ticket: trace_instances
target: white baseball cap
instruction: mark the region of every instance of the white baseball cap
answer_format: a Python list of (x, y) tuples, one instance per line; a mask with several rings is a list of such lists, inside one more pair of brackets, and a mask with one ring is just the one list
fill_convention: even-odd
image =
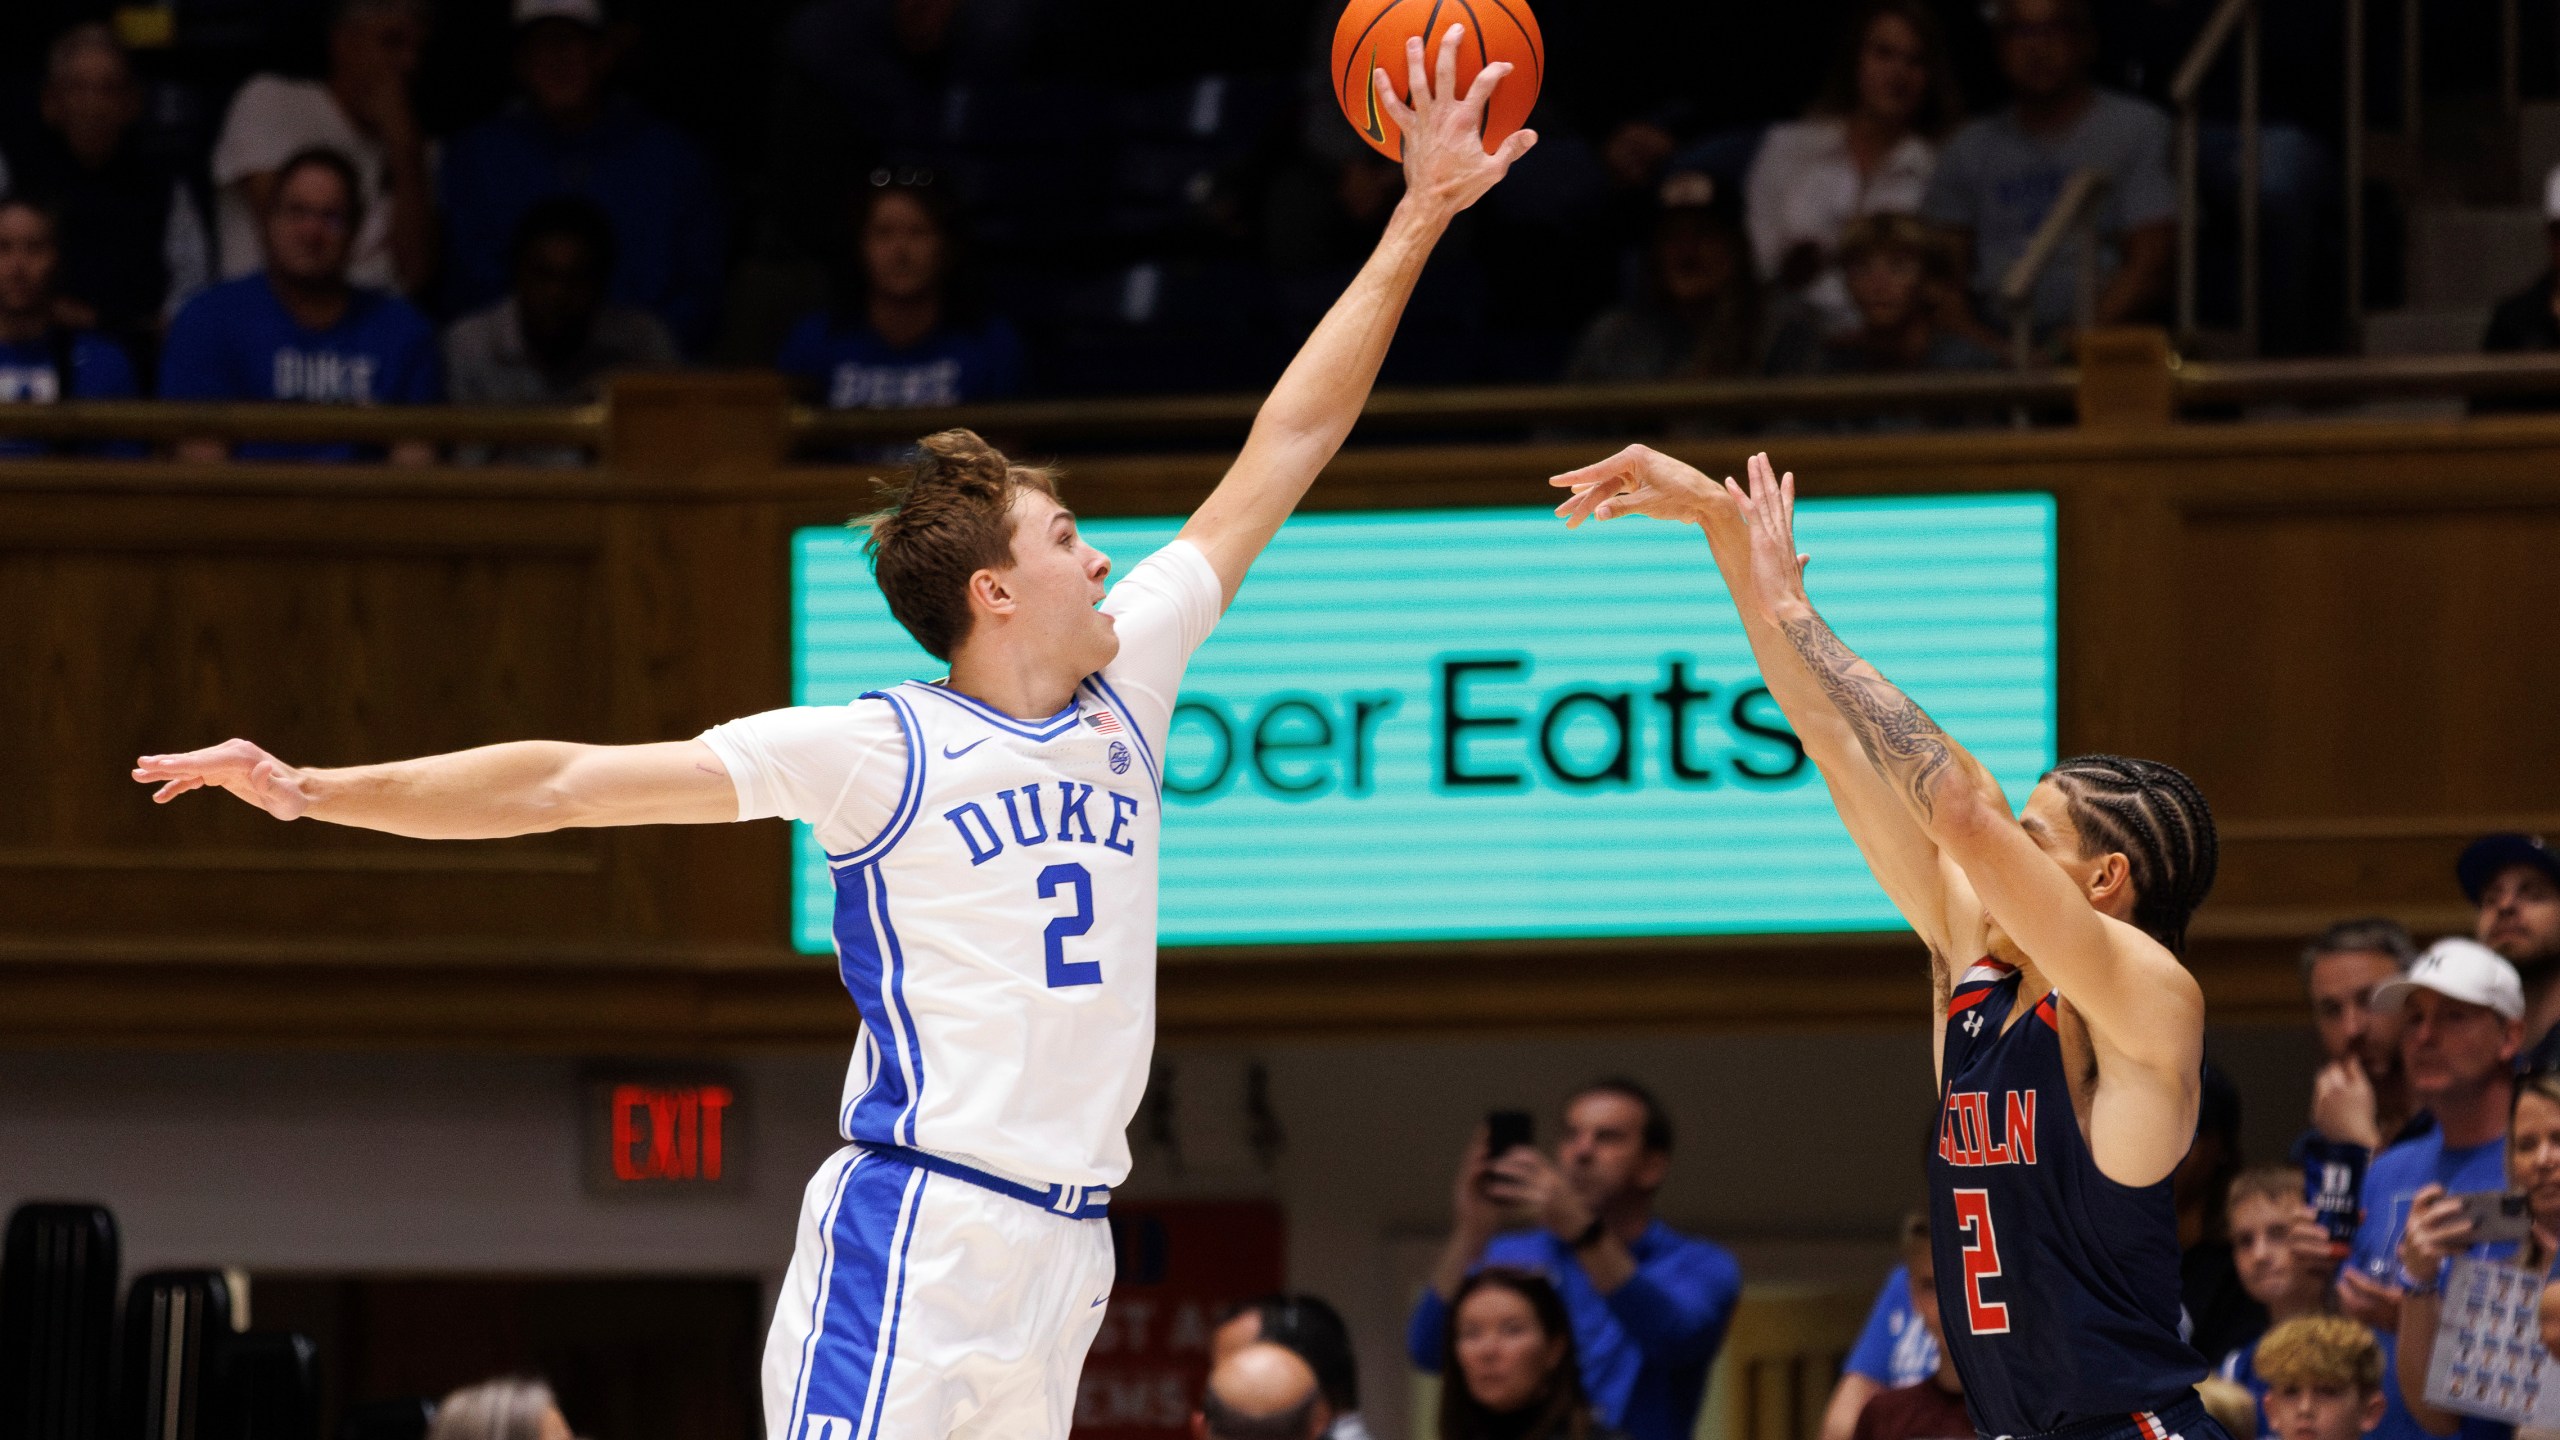
[(2458, 937), (2436, 941), (2413, 962), (2405, 976), (2375, 987), (2373, 1005), (2388, 1011), (2401, 1007), (2413, 991), (2422, 988), (2454, 999), (2489, 1008), (2508, 1020), (2522, 1020), (2525, 1009), (2519, 974), (2511, 963), (2483, 945)]
[(606, 23), (600, 0), (513, 0), (512, 23), (519, 27), (538, 21), (552, 19), (566, 20), (600, 29)]

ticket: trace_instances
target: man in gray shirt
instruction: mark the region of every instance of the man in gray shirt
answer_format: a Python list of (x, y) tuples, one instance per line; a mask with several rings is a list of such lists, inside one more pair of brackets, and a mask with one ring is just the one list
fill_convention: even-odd
[[(677, 351), (665, 326), (647, 310), (606, 302), (616, 247), (608, 218), (591, 200), (563, 196), (536, 203), (520, 224), (513, 249), (513, 289), (505, 300), (452, 323), (443, 340), (447, 395), (456, 404), (532, 406), (581, 403), (599, 398), (603, 377), (616, 370), (676, 365)], [(576, 463), (576, 454), (525, 450), (504, 457), (519, 463)], [(487, 457), (466, 452), (465, 460)]]
[[(2171, 275), (2176, 196), (2168, 165), (2169, 117), (2142, 100), (2098, 88), (2091, 81), (2096, 36), (2086, 0), (2001, 0), (1997, 10), (1998, 56), (2015, 98), (2008, 109), (1963, 125), (1944, 147), (1923, 206), (1923, 216), (1953, 232), (1968, 254), (1972, 288), (1989, 321), (2004, 326), (2010, 317), (1995, 312), (1997, 288), (2077, 171), (2094, 167), (2111, 182), (2096, 212), (2099, 287), (2094, 322), (2103, 326), (2142, 319), (2157, 312)], [(2081, 255), (2076, 245), (2066, 244), (2042, 275), (2031, 300), (2035, 331), (2050, 340), (2074, 325)]]

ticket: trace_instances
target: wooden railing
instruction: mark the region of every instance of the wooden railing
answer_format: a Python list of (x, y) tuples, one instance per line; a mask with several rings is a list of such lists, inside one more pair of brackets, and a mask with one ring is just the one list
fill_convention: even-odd
[[(302, 412), (276, 419), (175, 412), (167, 432), (380, 440), (431, 432), (450, 442), (579, 444), (601, 457), (593, 468), (334, 466), (39, 457), (0, 462), (0, 925), (0, 1042), (493, 1045), (618, 1051), (842, 1042), (850, 1016), (830, 965), (790, 950), (787, 834), (773, 825), (584, 831), (462, 847), (268, 819), (213, 797), (156, 809), (124, 775), (133, 755), (247, 734), (294, 760), (330, 765), (536, 735), (606, 743), (665, 739), (791, 700), (789, 535), (868, 507), (863, 468), (786, 462), (796, 426), (772, 377), (632, 376), (594, 413)], [(1767, 443), (1815, 494), (1870, 496), (2038, 489), (2058, 499), (2060, 746), (2169, 757), (2196, 773), (2221, 816), (2223, 873), (2190, 951), (2219, 1019), (2297, 1015), (2292, 948), (2340, 915), (2384, 911), (2432, 934), (2468, 924), (2449, 864), (2466, 836), (2501, 827), (2560, 831), (2560, 769), (2549, 765), (2543, 718), (2560, 711), (2560, 656), (2544, 635), (2560, 598), (2560, 416), (2238, 425), (2174, 422), (2181, 408), (2560, 384), (2548, 362), (2471, 359), (2394, 364), (2173, 365), (2157, 333), (2093, 335), (2061, 395), (2078, 427), (1659, 442), (1721, 474)], [(1907, 939), (1872, 937), (1168, 952), (1161, 972), (1167, 1033), (1193, 1036), (1518, 1027), (1906, 1025), (1921, 973)], [(1307, 497), (1316, 511), (1549, 503), (1547, 479), (1617, 440), (1354, 444)], [(1250, 402), (1184, 401), (1192, 445), (1077, 458), (1068, 494), (1088, 514), (1183, 514), (1218, 480)], [(65, 435), (106, 435), (141, 412), (3, 406)]]
[[(1765, 431), (1780, 422), (1878, 414), (1968, 418), (2003, 423), (2016, 413), (2099, 426), (2166, 424), (2189, 412), (2255, 406), (2337, 407), (2375, 400), (2549, 394), (2560, 405), (2560, 353), (2183, 363), (2156, 331), (2130, 329), (2087, 336), (2080, 364), (2003, 371), (1666, 382), (1617, 385), (1379, 390), (1363, 412), (1360, 435), (1373, 438), (1420, 433), (1481, 439), (1527, 438), (1579, 431), (1656, 433), (1703, 421), (1729, 431)], [(373, 444), (420, 439), (451, 445), (578, 448), (606, 463), (615, 435), (612, 402), (576, 408), (340, 407), (279, 404), (189, 404), (122, 401), (0, 406), (0, 437), (69, 443), (117, 440), (162, 443), (192, 438)], [(1248, 429), (1262, 397), (1233, 395), (1021, 401), (942, 409), (836, 411), (788, 404), (778, 380), (723, 376), (774, 409), (771, 432), (789, 453), (824, 457), (832, 450), (895, 446), (937, 429), (963, 425), (1018, 442), (1092, 452), (1186, 441), (1232, 441)], [(615, 393), (648, 394), (677, 377), (649, 376), (622, 381)]]

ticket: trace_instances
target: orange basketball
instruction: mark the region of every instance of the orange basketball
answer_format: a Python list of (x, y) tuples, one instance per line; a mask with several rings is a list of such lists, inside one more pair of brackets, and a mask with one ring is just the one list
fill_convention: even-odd
[(1525, 0), (1351, 0), (1338, 22), (1332, 50), (1332, 84), (1344, 114), (1369, 145), (1392, 160), (1402, 160), (1401, 135), (1395, 123), (1376, 102), (1373, 71), (1385, 68), (1400, 99), (1411, 100), (1405, 45), (1409, 37), (1421, 36), (1426, 41), (1425, 74), (1436, 74), (1438, 44), (1453, 23), (1465, 25), (1457, 64), (1457, 89), (1462, 95), (1483, 67), (1496, 61), (1511, 61), (1515, 71), (1500, 83), (1488, 109), (1483, 138), (1489, 152), (1526, 122), (1542, 84), (1543, 44), (1539, 27)]

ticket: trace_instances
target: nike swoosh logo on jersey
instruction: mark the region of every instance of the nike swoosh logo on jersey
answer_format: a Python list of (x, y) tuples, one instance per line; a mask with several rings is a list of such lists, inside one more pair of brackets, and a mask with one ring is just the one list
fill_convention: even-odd
[(1106, 1304), (1110, 1297), (1107, 1294), (1092, 1301), (1088, 1308), (1095, 1308)]
[(947, 759), (957, 759), (986, 742), (986, 736), (968, 745), (954, 749), (947, 746), (942, 749), (943, 757)]

